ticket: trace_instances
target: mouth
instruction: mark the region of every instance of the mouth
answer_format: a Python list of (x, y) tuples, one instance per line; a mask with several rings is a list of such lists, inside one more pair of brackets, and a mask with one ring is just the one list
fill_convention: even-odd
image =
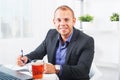
[(68, 26), (66, 25), (59, 25), (59, 27), (58, 27), (61, 32), (66, 32), (68, 30)]
[(68, 28), (60, 28), (60, 30), (66, 30)]
[(67, 29), (67, 27), (60, 27), (59, 29), (63, 30)]
[(61, 31), (66, 31), (68, 29), (66, 28), (60, 28)]

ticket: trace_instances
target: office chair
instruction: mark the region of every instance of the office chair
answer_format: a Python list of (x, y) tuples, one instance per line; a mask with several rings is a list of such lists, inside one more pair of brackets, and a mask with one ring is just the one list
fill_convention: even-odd
[(96, 80), (100, 79), (100, 78), (102, 75), (103, 74), (99, 71), (94, 62), (93, 62), (91, 66), (90, 73), (89, 72), (90, 80)]

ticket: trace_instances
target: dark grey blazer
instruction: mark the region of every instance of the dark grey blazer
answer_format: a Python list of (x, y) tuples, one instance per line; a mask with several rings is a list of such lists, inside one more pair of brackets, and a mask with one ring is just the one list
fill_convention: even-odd
[[(93, 38), (74, 28), (73, 35), (69, 44), (68, 44), (66, 56), (65, 60), (65, 64), (63, 65), (62, 66), (62, 73), (60, 77), (59, 75), (60, 80), (89, 80), (89, 72), (91, 65), (94, 55), (94, 42)], [(55, 64), (55, 54), (58, 44), (58, 32), (54, 29), (50, 29), (45, 39), (34, 51), (27, 55), (29, 57), (27, 58), (34, 59), (42, 59), (47, 53), (48, 57), (48, 62), (53, 63), (51, 64)]]

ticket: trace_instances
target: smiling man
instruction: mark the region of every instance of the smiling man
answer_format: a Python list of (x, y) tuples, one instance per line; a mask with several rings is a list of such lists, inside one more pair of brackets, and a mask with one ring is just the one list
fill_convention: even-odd
[(89, 80), (89, 73), (91, 65), (93, 60), (94, 54), (94, 42), (93, 38), (87, 35), (74, 27), (76, 20), (73, 10), (69, 7), (65, 5), (61, 5), (63, 6), (59, 6), (56, 10), (55, 9), (53, 22), (54, 24), (56, 29), (51, 29), (49, 30), (47, 35), (45, 39), (35, 50), (28, 54), (22, 57), (23, 56), (19, 56), (17, 60), (18, 65), (21, 66), (22, 66), (29, 62), (29, 60), (38, 59), (43, 59), (43, 58), (46, 54), (48, 57), (48, 63), (45, 63), (44, 73), (48, 74), (55, 73), (57, 74), (60, 80)]

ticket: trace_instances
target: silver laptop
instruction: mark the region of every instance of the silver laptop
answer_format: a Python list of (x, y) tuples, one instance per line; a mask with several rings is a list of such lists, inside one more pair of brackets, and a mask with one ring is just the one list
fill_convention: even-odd
[(0, 80), (33, 80), (32, 76), (19, 72), (21, 71), (16, 71), (8, 68), (2, 65), (0, 65)]

